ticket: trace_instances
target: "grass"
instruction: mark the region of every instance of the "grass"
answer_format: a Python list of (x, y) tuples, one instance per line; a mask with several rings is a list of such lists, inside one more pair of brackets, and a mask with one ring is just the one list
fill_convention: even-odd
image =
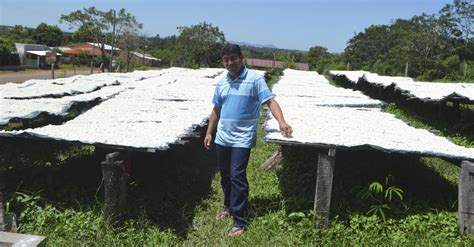
[(447, 83), (457, 82), (466, 83), (474, 83), (474, 78), (470, 77), (466, 78), (461, 78), (456, 80), (450, 79), (437, 79), (432, 82)]
[[(48, 236), (48, 245), (55, 246), (83, 245), (88, 246), (145, 246), (168, 245), (192, 246), (199, 245), (235, 245), (239, 246), (258, 245), (423, 245), (453, 245), (472, 246), (474, 238), (459, 235), (457, 219), (457, 190), (456, 186), (458, 167), (439, 159), (410, 157), (371, 151), (337, 151), (331, 209), (330, 227), (324, 229), (317, 228), (312, 211), (316, 172), (317, 153), (322, 150), (310, 148), (283, 147), (282, 168), (277, 172), (257, 172), (257, 169), (278, 146), (266, 143), (258, 139), (257, 146), (252, 151), (247, 171), (250, 184), (250, 215), (251, 223), (244, 235), (238, 238), (229, 238), (225, 235), (233, 223), (230, 218), (217, 222), (213, 219), (223, 204), (223, 195), (219, 185), (220, 178), (212, 149), (208, 151), (203, 148), (201, 138), (185, 146), (174, 146), (170, 151), (152, 154), (130, 152), (133, 162), (129, 184), (127, 217), (123, 225), (113, 228), (104, 224), (101, 211), (103, 190), (99, 163), (108, 151), (88, 146), (75, 146), (63, 143), (32, 140), (0, 139), (0, 181), (5, 182), (8, 211), (17, 213), (19, 217), (19, 232)], [(367, 211), (378, 202), (361, 198), (360, 194), (367, 191), (368, 185), (374, 181), (384, 182), (387, 177), (404, 192), (404, 200), (389, 202), (390, 210), (386, 210), (386, 221), (377, 215), (368, 215)], [(260, 127), (257, 135), (263, 135)]]
[[(204, 151), (198, 140), (189, 147), (180, 147), (163, 154), (133, 154), (135, 165), (132, 169), (127, 220), (121, 227), (113, 228), (103, 224), (101, 205), (100, 171), (98, 162), (105, 151), (88, 146), (82, 147), (36, 141), (8, 140), (2, 143), (2, 168), (10, 161), (9, 169), (1, 171), (5, 178), (9, 210), (19, 214), (21, 232), (48, 236), (48, 244), (52, 246), (81, 245), (103, 246), (118, 245), (193, 245), (326, 245), (446, 244), (470, 245), (474, 240), (458, 235), (455, 179), (450, 180), (442, 176), (438, 172), (417, 159), (374, 152), (338, 152), (332, 204), (331, 226), (325, 230), (317, 228), (311, 211), (314, 192), (316, 149), (284, 147), (283, 168), (277, 172), (256, 172), (257, 167), (278, 147), (260, 141), (252, 152), (248, 170), (248, 176), (251, 187), (249, 200), (251, 224), (243, 236), (234, 240), (225, 236), (232, 223), (230, 218), (218, 223), (213, 219), (223, 203), (219, 182), (220, 178), (211, 152)], [(357, 195), (373, 180), (382, 181), (387, 174), (391, 174), (399, 187), (404, 190), (406, 207), (393, 204), (385, 223), (380, 217), (365, 214), (371, 203), (360, 199)], [(185, 151), (187, 156), (178, 155)], [(10, 154), (7, 158), (4, 151)]]
[(16, 70), (0, 70), (0, 75), (5, 74), (23, 73), (33, 73), (37, 71), (36, 69), (20, 69)]

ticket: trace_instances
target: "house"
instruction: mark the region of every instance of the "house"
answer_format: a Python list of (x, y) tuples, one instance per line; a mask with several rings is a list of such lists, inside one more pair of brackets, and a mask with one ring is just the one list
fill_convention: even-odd
[[(286, 68), (285, 64), (283, 62), (274, 60), (256, 59), (250, 58), (246, 58), (245, 60), (247, 65), (250, 66), (257, 68), (263, 69), (270, 68)], [(309, 65), (305, 63), (295, 63), (294, 66), (295, 69), (300, 70), (308, 71), (309, 69)]]
[[(46, 60), (48, 53), (53, 51), (47, 46), (39, 44), (31, 44), (15, 43), (16, 50), (20, 59), (21, 66), (27, 68), (49, 68), (50, 66)], [(56, 60), (57, 62), (62, 54), (56, 53)]]
[[(64, 49), (63, 54), (67, 56), (76, 55), (82, 53), (93, 56), (101, 56), (101, 45), (102, 44), (98, 43), (86, 42), (88, 43), (82, 43), (74, 44), (69, 46), (70, 50), (65, 50)], [(110, 54), (112, 50), (112, 46), (108, 45), (109, 44), (104, 44), (104, 50), (108, 56)], [(115, 55), (121, 50), (117, 47), (113, 47), (114, 56)]]
[(161, 60), (152, 56), (151, 55), (146, 53), (144, 54), (139, 52), (133, 51), (129, 53), (133, 54), (131, 60), (137, 62), (135, 63), (141, 64), (145, 66), (151, 66), (155, 67), (160, 66)]

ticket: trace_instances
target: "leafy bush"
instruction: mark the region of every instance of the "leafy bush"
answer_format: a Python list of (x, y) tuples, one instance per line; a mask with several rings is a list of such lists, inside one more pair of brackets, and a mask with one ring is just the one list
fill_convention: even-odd
[(370, 205), (370, 209), (367, 212), (368, 215), (377, 215), (381, 217), (384, 223), (386, 220), (386, 210), (391, 210), (393, 206), (391, 205), (397, 202), (402, 203), (403, 199), (403, 190), (399, 188), (394, 185), (392, 185), (393, 181), (393, 175), (388, 175), (385, 180), (385, 186), (378, 182), (373, 182), (368, 186), (368, 190), (364, 190), (359, 193), (361, 199), (365, 200), (366, 203)]

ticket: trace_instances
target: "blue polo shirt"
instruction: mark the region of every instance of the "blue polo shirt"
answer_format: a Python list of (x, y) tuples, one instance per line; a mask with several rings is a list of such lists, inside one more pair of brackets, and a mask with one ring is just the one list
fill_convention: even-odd
[(234, 147), (251, 148), (255, 146), (256, 140), (260, 105), (264, 103), (273, 97), (263, 77), (245, 67), (240, 75), (233, 81), (229, 72), (226, 76), (218, 78), (214, 95), (212, 101), (213, 104), (221, 107), (220, 116), (217, 128), (217, 132), (215, 142), (220, 145), (230, 147)]

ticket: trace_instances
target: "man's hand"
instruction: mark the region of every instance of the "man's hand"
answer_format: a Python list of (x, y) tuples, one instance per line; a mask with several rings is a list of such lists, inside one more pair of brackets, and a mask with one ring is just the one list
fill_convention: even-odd
[(280, 133), (285, 137), (290, 137), (293, 132), (292, 127), (286, 123), (285, 119), (284, 119), (282, 111), (279, 105), (276, 100), (272, 98), (273, 99), (268, 100), (266, 104), (269, 108), (272, 114), (278, 122), (279, 123)]
[(282, 136), (286, 137), (290, 137), (293, 132), (292, 127), (285, 122), (279, 124), (280, 132), (282, 135)]
[(204, 139), (204, 147), (209, 150), (211, 145), (212, 138), (212, 134), (209, 134), (207, 133)]
[(220, 112), (220, 106), (215, 105), (212, 110), (210, 115), (209, 120), (208, 128), (206, 132), (206, 135), (204, 139), (204, 147), (209, 150), (211, 146), (212, 138), (213, 140), (212, 134), (216, 127)]

